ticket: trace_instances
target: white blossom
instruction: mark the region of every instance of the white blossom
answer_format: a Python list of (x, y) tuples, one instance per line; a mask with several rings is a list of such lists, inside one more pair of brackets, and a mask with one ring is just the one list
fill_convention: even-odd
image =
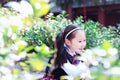
[(101, 56), (106, 56), (106, 54), (107, 54), (105, 50), (101, 48), (95, 48), (91, 50), (97, 55), (103, 57)]
[[(17, 12), (19, 12), (22, 16), (26, 16), (34, 14), (33, 13), (33, 9), (30, 3), (24, 0), (23, 0), (19, 2), (13, 1), (11, 1), (5, 4), (5, 6), (11, 7), (11, 8)], [(19, 21), (18, 20), (18, 22), (19, 22)]]
[(13, 40), (15, 40), (17, 36), (17, 34), (13, 33), (12, 37), (10, 38)]
[(40, 9), (41, 7), (42, 6), (38, 3), (35, 4), (36, 9)]
[(10, 56), (9, 57), (14, 61), (18, 61), (19, 59), (18, 55), (17, 55), (13, 53), (12, 53), (8, 55)]
[(99, 62), (94, 60), (92, 63), (93, 66), (98, 66), (99, 64)]
[(23, 21), (21, 17), (19, 16), (10, 16), (9, 20), (8, 24), (9, 22), (9, 25), (18, 26), (19, 28), (23, 27)]
[(4, 28), (9, 26), (8, 21), (9, 20), (5, 17), (1, 17), (0, 20), (0, 31), (3, 31)]
[(21, 52), (19, 55), (19, 59), (25, 58), (27, 55), (27, 53), (25, 52)]
[(20, 45), (27, 46), (27, 42), (23, 41), (24, 40), (19, 40), (16, 44), (18, 47)]
[(12, 67), (15, 65), (14, 62), (14, 60), (13, 60), (8, 57), (5, 59), (6, 64), (7, 64)]
[(0, 68), (0, 72), (4, 74), (4, 75), (11, 74), (11, 70), (9, 68), (2, 66)]
[(4, 47), (4, 43), (3, 36), (2, 32), (0, 32), (0, 48), (3, 48)]
[(120, 76), (120, 67), (116, 67), (118, 66), (111, 68), (104, 72), (106, 74), (111, 75), (115, 75)]
[(119, 51), (115, 48), (109, 48), (108, 51), (109, 54), (113, 56), (115, 56), (118, 52)]
[(22, 76), (22, 79), (27, 80), (32, 80), (33, 79), (33, 75), (29, 74), (31, 73), (25, 72), (24, 73)]

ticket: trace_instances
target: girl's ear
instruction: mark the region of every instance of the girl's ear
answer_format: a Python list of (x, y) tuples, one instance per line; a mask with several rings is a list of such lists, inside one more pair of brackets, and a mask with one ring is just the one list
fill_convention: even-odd
[(66, 39), (65, 38), (65, 42), (69, 47), (70, 43), (70, 40)]

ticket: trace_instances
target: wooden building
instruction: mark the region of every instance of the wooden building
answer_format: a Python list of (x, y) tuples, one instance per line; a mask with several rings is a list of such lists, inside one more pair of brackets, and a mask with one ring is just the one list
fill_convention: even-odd
[(69, 15), (69, 18), (72, 20), (76, 18), (76, 17), (81, 15), (83, 16), (85, 21), (89, 19), (91, 19), (91, 20), (100, 22), (102, 25), (107, 26), (109, 25), (114, 26), (119, 23), (120, 25), (120, 0), (55, 0), (57, 4), (57, 7), (61, 8), (61, 10), (66, 10)]

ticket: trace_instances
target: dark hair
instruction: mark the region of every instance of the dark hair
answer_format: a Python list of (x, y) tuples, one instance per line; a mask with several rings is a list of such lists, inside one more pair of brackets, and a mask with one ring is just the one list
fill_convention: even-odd
[[(79, 26), (77, 25), (72, 24), (67, 26), (67, 25), (63, 32), (61, 32), (56, 36), (57, 53), (56, 53), (56, 58), (55, 58), (55, 66), (59, 67), (62, 66), (65, 62), (67, 62), (67, 54), (66, 54), (66, 51), (64, 47), (65, 38), (71, 40), (72, 39), (75, 37), (75, 31), (78, 30), (82, 28), (79, 28)], [(72, 31), (73, 29), (74, 31)], [(67, 37), (66, 37), (67, 34)], [(71, 31), (72, 31), (72, 32)], [(71, 33), (70, 32), (71, 32)]]

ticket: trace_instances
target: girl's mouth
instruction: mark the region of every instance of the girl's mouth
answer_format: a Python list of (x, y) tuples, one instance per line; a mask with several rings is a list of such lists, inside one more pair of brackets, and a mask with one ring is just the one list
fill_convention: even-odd
[(83, 51), (85, 49), (80, 49), (78, 50)]

